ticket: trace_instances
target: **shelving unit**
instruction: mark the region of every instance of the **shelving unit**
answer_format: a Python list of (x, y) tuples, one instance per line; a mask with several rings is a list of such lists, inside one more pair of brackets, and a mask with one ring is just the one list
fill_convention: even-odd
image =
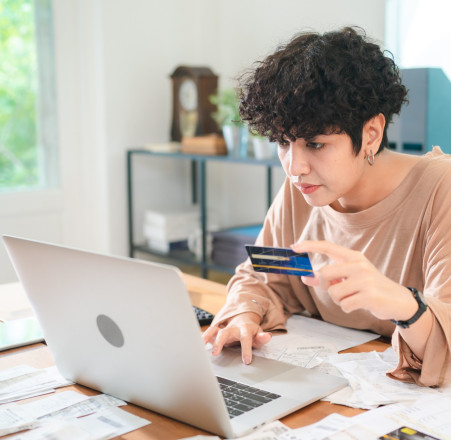
[[(189, 264), (199, 267), (203, 278), (207, 278), (208, 270), (214, 270), (233, 274), (234, 268), (230, 267), (217, 266), (207, 258), (206, 247), (207, 219), (207, 193), (206, 170), (208, 163), (213, 162), (233, 163), (241, 165), (258, 165), (266, 168), (266, 195), (268, 208), (273, 198), (273, 167), (280, 167), (280, 163), (277, 158), (261, 160), (249, 157), (244, 158), (227, 156), (210, 156), (176, 153), (159, 153), (140, 148), (127, 150), (127, 184), (129, 256), (134, 258), (136, 253), (139, 252), (167, 260), (174, 264)], [(160, 254), (152, 250), (142, 243), (136, 243), (134, 231), (134, 197), (133, 170), (133, 158), (144, 155), (149, 157), (164, 158), (168, 160), (185, 161), (190, 161), (190, 170), (191, 200), (193, 204), (199, 204), (201, 224), (202, 251), (200, 260), (196, 260), (193, 254), (188, 251), (175, 251), (167, 255)]]

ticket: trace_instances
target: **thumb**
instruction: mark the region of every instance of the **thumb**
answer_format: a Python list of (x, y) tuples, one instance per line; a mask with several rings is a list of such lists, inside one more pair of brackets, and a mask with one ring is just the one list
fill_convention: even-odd
[(301, 279), (303, 283), (307, 285), (312, 287), (314, 286), (318, 286), (319, 284), (319, 278), (317, 274), (315, 272), (314, 277), (308, 276), (301, 276)]
[(259, 348), (270, 341), (272, 337), (272, 334), (269, 332), (260, 332), (256, 334), (256, 335), (253, 342), (253, 347), (255, 348)]

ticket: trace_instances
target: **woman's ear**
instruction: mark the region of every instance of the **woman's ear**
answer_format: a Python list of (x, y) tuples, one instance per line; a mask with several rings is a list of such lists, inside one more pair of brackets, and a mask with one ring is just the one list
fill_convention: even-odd
[(362, 149), (364, 149), (366, 155), (376, 154), (380, 147), (383, 137), (384, 130), (385, 126), (385, 116), (381, 113), (369, 120), (364, 124), (362, 136)]

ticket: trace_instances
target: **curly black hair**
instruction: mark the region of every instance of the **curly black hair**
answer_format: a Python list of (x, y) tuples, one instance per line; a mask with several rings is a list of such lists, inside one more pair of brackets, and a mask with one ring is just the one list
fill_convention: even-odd
[(347, 27), (337, 31), (323, 33), (301, 33), (262, 61), (256, 63), (256, 68), (244, 73), (239, 79), (240, 99), (240, 115), (242, 120), (247, 122), (251, 131), (264, 136), (268, 136), (270, 140), (285, 144), (298, 138), (311, 139), (320, 134), (347, 133), (351, 139), (355, 154), (359, 153), (362, 141), (362, 130), (365, 123), (373, 117), (381, 113), (385, 116), (386, 121), (383, 138), (379, 151), (388, 146), (387, 129), (393, 115), (399, 113), (404, 102), (407, 102), (407, 90), (401, 81), (399, 70), (389, 53), (383, 52), (379, 46), (368, 39), (361, 28)]

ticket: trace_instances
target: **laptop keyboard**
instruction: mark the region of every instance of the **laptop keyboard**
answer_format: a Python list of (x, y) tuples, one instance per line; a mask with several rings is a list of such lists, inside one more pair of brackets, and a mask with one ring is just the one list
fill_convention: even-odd
[(207, 311), (195, 306), (193, 306), (193, 308), (195, 312), (200, 326), (207, 325), (209, 325), (212, 321), (214, 317), (214, 315)]
[(217, 377), (226, 405), (230, 418), (232, 418), (242, 414), (280, 397), (280, 395), (272, 393), (221, 377)]

